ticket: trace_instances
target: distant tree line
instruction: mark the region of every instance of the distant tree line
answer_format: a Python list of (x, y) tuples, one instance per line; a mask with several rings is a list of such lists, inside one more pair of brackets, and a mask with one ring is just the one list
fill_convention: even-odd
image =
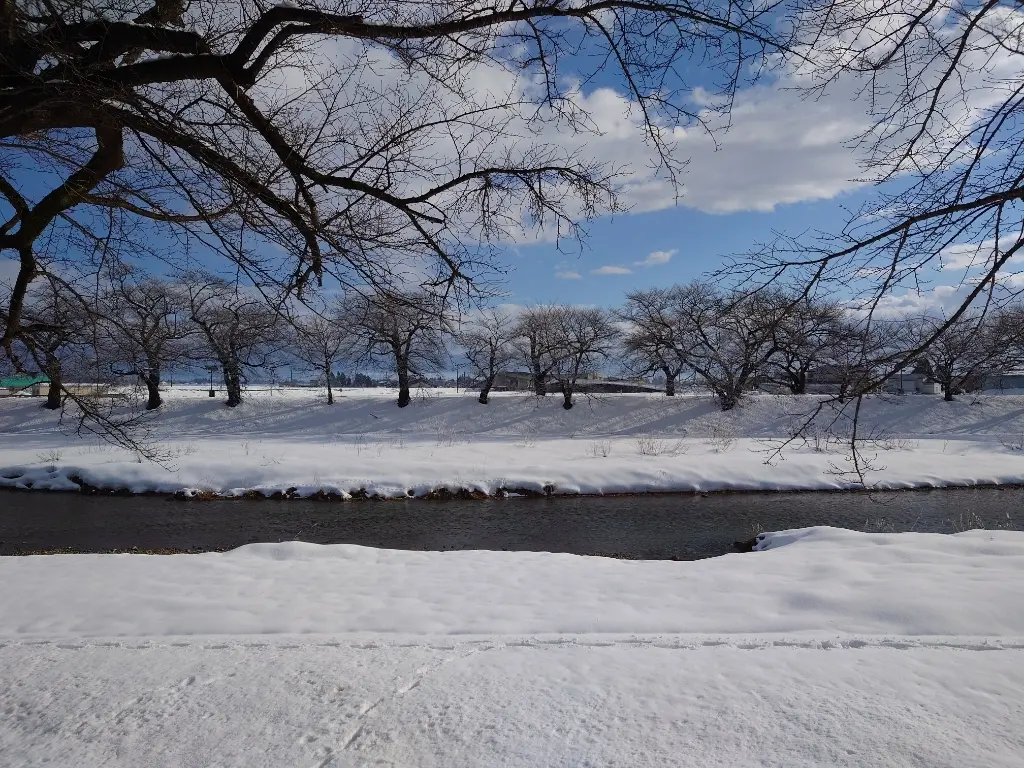
[(991, 375), (1024, 364), (1024, 308), (1011, 306), (981, 314), (964, 314), (951, 323), (939, 316), (866, 317), (837, 301), (767, 289), (745, 294), (702, 282), (630, 292), (620, 307), (609, 309), (558, 304), (535, 305), (516, 310), (486, 309), (457, 317), (438, 294), (424, 291), (386, 297), (345, 292), (315, 308), (271, 305), (252, 289), (198, 272), (176, 280), (161, 279), (122, 267), (108, 271), (93, 302), (72, 298), (43, 280), (30, 295), (24, 313), (40, 330), (32, 351), (37, 370), (54, 382), (44, 407), (60, 409), (63, 382), (86, 379), (107, 384), (134, 382), (145, 392), (145, 409), (160, 408), (166, 371), (203, 367), (216, 372), (231, 408), (243, 402), (246, 381), (285, 365), (301, 363), (326, 387), (328, 404), (339, 387), (375, 385), (367, 374), (345, 375), (340, 368), (390, 371), (400, 407), (410, 404), (412, 388), (458, 363), (478, 390), (479, 403), (486, 404), (502, 373), (525, 370), (536, 396), (559, 392), (564, 409), (571, 409), (582, 382), (601, 371), (664, 381), (664, 395), (674, 396), (681, 384), (709, 389), (723, 410), (733, 409), (747, 393), (760, 389), (802, 395), (827, 388), (841, 399), (876, 390), (906, 353), (928, 341), (914, 362), (914, 371), (941, 385), (946, 399), (981, 389)]

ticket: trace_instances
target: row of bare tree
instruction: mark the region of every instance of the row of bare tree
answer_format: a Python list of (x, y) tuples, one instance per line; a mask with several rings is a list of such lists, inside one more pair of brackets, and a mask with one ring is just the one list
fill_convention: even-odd
[(867, 318), (837, 303), (766, 289), (750, 294), (722, 291), (704, 281), (634, 292), (615, 310), (555, 304), (528, 307), (515, 312), (486, 309), (456, 320), (437, 293), (422, 292), (384, 298), (345, 292), (318, 312), (271, 305), (256, 292), (217, 278), (195, 273), (185, 280), (165, 281), (120, 268), (109, 272), (91, 301), (46, 282), (31, 294), (24, 313), (40, 330), (38, 344), (26, 350), (53, 383), (46, 407), (60, 408), (62, 385), (69, 375), (110, 382), (134, 379), (147, 390), (146, 409), (159, 408), (164, 373), (214, 361), (232, 408), (242, 402), (245, 378), (290, 360), (301, 362), (326, 382), (328, 403), (334, 403), (335, 371), (346, 362), (391, 369), (398, 382), (398, 406), (408, 406), (416, 381), (453, 363), (453, 346), (467, 361), (484, 405), (501, 373), (525, 366), (538, 396), (557, 390), (569, 410), (582, 381), (593, 373), (618, 369), (633, 378), (654, 374), (665, 381), (665, 395), (673, 396), (680, 381), (702, 385), (715, 394), (723, 411), (734, 408), (746, 393), (760, 387), (799, 395), (826, 390), (844, 399), (875, 390), (896, 372), (908, 349), (924, 348), (914, 360), (915, 369), (942, 385), (946, 398), (981, 388), (992, 374), (1024, 364), (1024, 308), (1010, 307), (980, 315), (964, 315), (951, 324), (937, 316)]
[(673, 394), (673, 381), (690, 371), (716, 395), (724, 411), (733, 408), (746, 391), (765, 386), (799, 395), (807, 394), (812, 386), (845, 398), (876, 390), (899, 371), (911, 350), (914, 369), (941, 384), (947, 401), (960, 393), (980, 389), (988, 377), (1024, 363), (1024, 308), (1015, 305), (986, 313), (966, 314), (952, 321), (935, 315), (876, 318), (855, 312), (837, 301), (817, 300), (778, 291), (760, 291), (749, 294), (719, 291), (705, 283), (694, 282), (687, 285), (630, 293), (618, 316), (628, 323), (623, 342), (627, 368), (638, 373), (661, 372), (668, 383), (666, 393)]
[(67, 290), (56, 281), (44, 281), (29, 294), (24, 316), (41, 329), (38, 342), (22, 350), (51, 381), (46, 407), (60, 409), (69, 377), (108, 383), (136, 379), (147, 390), (146, 410), (154, 410), (162, 405), (161, 389), (166, 371), (187, 369), (212, 360), (225, 389), (229, 408), (242, 403), (244, 383), (251, 374), (278, 366), (285, 359), (302, 362), (326, 375), (329, 402), (333, 403), (332, 372), (341, 360), (375, 361), (385, 356), (393, 362), (402, 388), (401, 406), (409, 402), (410, 377), (429, 367), (442, 367), (447, 359), (436, 301), (425, 296), (412, 297), (401, 305), (351, 295), (326, 312), (295, 315), (287, 307), (270, 304), (257, 291), (208, 275), (194, 274), (183, 280), (163, 280), (122, 269), (106, 274), (102, 287), (88, 296)]
[(515, 318), (490, 312), (468, 324), (458, 338), (482, 385), (480, 400), (486, 404), (487, 394), (499, 370), (515, 362), (527, 364), (537, 395), (546, 393), (549, 381), (556, 382), (568, 409), (580, 378), (617, 362), (629, 376), (661, 375), (665, 382), (665, 395), (674, 396), (679, 380), (697, 383), (713, 391), (724, 411), (735, 407), (744, 394), (760, 387), (803, 395), (814, 389), (846, 398), (876, 390), (899, 371), (909, 349), (915, 350), (914, 369), (940, 384), (948, 401), (957, 394), (981, 389), (988, 377), (1024, 363), (1024, 309), (1015, 307), (962, 316), (951, 322), (940, 316), (865, 317), (834, 301), (823, 301), (778, 291), (759, 291), (747, 294), (719, 290), (707, 283), (695, 282), (684, 285), (631, 292), (622, 307), (610, 311), (559, 305), (527, 308)]

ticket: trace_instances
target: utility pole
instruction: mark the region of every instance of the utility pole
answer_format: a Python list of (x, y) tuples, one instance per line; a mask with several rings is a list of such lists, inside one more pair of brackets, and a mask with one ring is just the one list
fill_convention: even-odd
[(218, 367), (219, 366), (213, 365), (209, 365), (204, 367), (210, 374), (209, 397), (216, 397), (216, 392), (214, 388), (213, 376)]

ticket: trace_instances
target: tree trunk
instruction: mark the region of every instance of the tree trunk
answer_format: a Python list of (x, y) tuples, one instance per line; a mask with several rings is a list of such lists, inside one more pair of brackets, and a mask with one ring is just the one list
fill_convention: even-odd
[(719, 404), (722, 411), (729, 411), (735, 408), (738, 403), (739, 397), (736, 392), (729, 390), (723, 390), (718, 393)]
[(327, 405), (333, 405), (334, 401), (332, 385), (332, 374), (329, 366), (326, 373), (327, 391)]
[(397, 405), (401, 408), (406, 407), (411, 401), (409, 382), (409, 378), (408, 361), (401, 357), (396, 360), (397, 364), (397, 372), (399, 387), (399, 391)]
[(945, 384), (944, 389), (944, 401), (949, 402), (954, 402), (953, 390), (951, 386)]
[(807, 392), (807, 373), (804, 371), (798, 371), (798, 372), (791, 374), (791, 393), (795, 395), (805, 395)]
[(540, 372), (535, 366), (533, 380), (534, 378), (534, 392), (536, 396), (546, 396), (546, 374)]
[(675, 383), (676, 376), (667, 369), (662, 369), (666, 376), (666, 383), (665, 394), (670, 397), (674, 397), (676, 393)]
[(240, 367), (236, 364), (230, 363), (224, 366), (224, 382), (227, 394), (227, 399), (224, 403), (229, 407), (235, 407), (242, 403), (241, 380), (241, 374)]
[(572, 400), (573, 394), (573, 387), (566, 384), (563, 384), (561, 389), (563, 394), (563, 407), (566, 411), (572, 409), (574, 404)]
[(162, 398), (159, 389), (159, 377), (154, 378), (152, 375), (147, 375), (144, 380), (147, 388), (147, 397), (146, 410), (154, 410), (159, 408), (162, 404)]
[(491, 376), (485, 378), (479, 395), (478, 402), (485, 405), (489, 404), (489, 393), (492, 387), (495, 377)]
[(58, 360), (52, 366), (48, 364), (46, 373), (50, 380), (47, 398), (43, 405), (44, 409), (55, 410), (61, 409), (62, 395), (62, 371)]
[(146, 410), (154, 410), (158, 408), (162, 405), (162, 398), (160, 394), (161, 371), (158, 363), (150, 361), (148, 365), (148, 370), (143, 378), (143, 380), (147, 388), (147, 399)]

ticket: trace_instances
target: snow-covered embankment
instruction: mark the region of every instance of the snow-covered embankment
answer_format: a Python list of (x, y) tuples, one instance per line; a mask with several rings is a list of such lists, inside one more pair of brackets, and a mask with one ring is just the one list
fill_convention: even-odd
[[(456, 493), (485, 496), (518, 493), (591, 494), (734, 490), (830, 490), (859, 487), (841, 437), (849, 427), (848, 416), (827, 407), (801, 439), (776, 452), (818, 402), (814, 397), (751, 396), (739, 409), (721, 414), (710, 397), (610, 396), (582, 401), (569, 413), (555, 399), (502, 394), (483, 407), (469, 394), (444, 393), (421, 398), (401, 410), (385, 395), (347, 392), (329, 407), (310, 389), (256, 395), (235, 410), (186, 390), (170, 390), (165, 407), (147, 420), (144, 438), (162, 459), (155, 463), (133, 453), (61, 432), (55, 415), (26, 400), (0, 400), (0, 486), (54, 490), (97, 489), (111, 491), (199, 494), (401, 498)], [(868, 482), (882, 489), (1024, 483), (1024, 397), (994, 395), (948, 403), (928, 396), (876, 397), (866, 401), (860, 428)]]

